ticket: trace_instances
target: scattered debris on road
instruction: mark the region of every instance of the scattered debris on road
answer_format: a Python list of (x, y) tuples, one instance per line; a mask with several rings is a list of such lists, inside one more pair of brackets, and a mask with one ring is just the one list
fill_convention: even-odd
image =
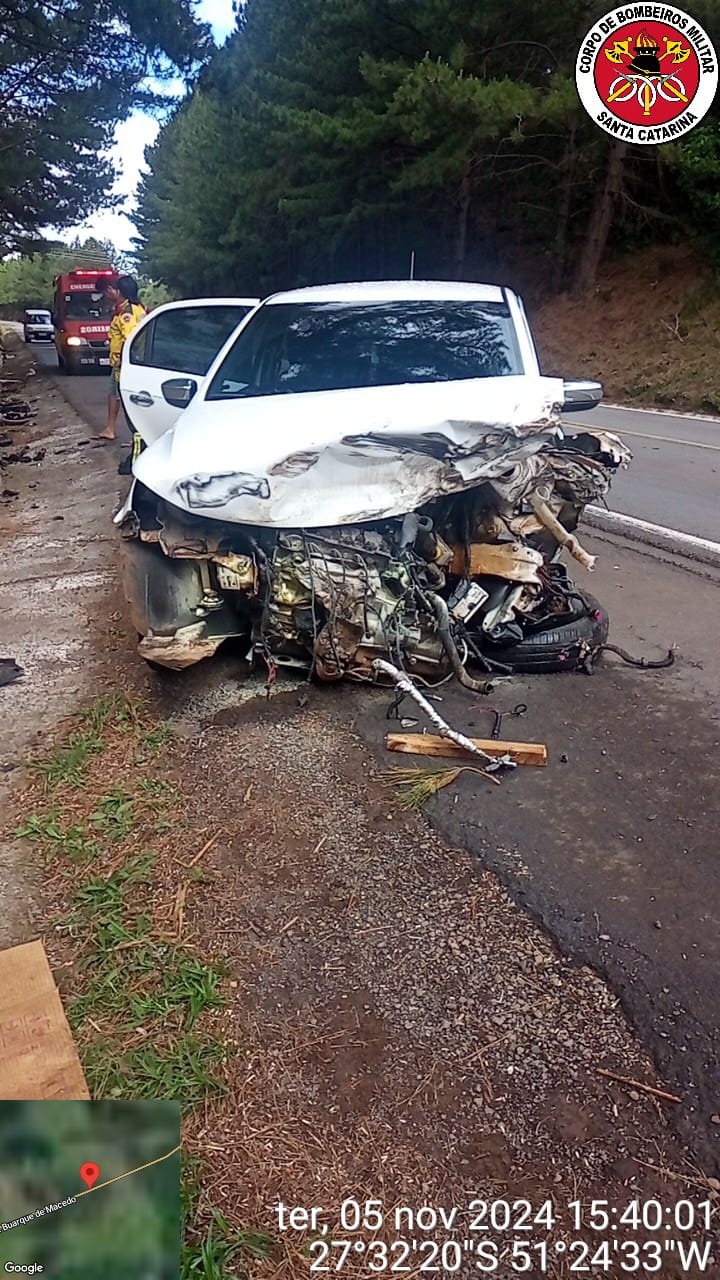
[(9, 685), (22, 678), (24, 674), (24, 669), (18, 664), (14, 658), (0, 658), (0, 687)]
[[(386, 745), (388, 750), (401, 753), (450, 758), (460, 758), (467, 753), (467, 748), (448, 741), (444, 736), (422, 733), (391, 733), (386, 736)], [(468, 740), (479, 750), (488, 755), (503, 759), (507, 756), (513, 764), (543, 767), (547, 765), (547, 749), (544, 744), (528, 743), (473, 738)]]
[[(0, 424), (6, 426), (28, 422), (35, 416), (35, 412), (31, 405), (24, 399), (0, 399)], [(0, 396), (3, 392), (0, 388)]]
[(650, 1085), (625, 1076), (620, 1075), (602, 1068), (598, 1068), (597, 1073), (602, 1076), (615, 1082), (629, 1086), (633, 1089), (641, 1091), (665, 1101), (681, 1104), (683, 1100), (678, 1095), (672, 1094), (655, 1086)]
[(38, 463), (42, 461), (46, 452), (44, 448), (37, 450), (32, 454), (26, 446), (10, 454), (4, 455), (0, 461), (3, 465), (10, 464), (15, 464)]
[(373, 673), (377, 675), (386, 675), (396, 684), (399, 693), (411, 697), (436, 727), (442, 739), (454, 744), (462, 750), (482, 759), (486, 762), (486, 766), (496, 768), (505, 761), (501, 758), (497, 762), (486, 752), (475, 745), (471, 739), (450, 727), (404, 672), (382, 659), (376, 659), (373, 664)]

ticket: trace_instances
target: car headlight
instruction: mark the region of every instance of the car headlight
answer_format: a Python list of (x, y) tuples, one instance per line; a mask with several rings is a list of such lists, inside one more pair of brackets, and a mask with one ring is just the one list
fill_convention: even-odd
[(77, 336), (70, 336), (67, 340), (67, 345), (76, 347), (86, 344), (85, 339)]

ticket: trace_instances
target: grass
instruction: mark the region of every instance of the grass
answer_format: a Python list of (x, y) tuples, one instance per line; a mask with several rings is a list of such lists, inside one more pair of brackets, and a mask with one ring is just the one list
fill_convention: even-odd
[[(179, 861), (194, 833), (184, 820), (182, 794), (161, 771), (170, 761), (171, 730), (153, 720), (139, 701), (115, 695), (97, 702), (79, 719), (63, 743), (45, 759), (31, 765), (27, 809), (15, 826), (15, 836), (32, 842), (43, 861), (58, 909), (54, 937), (69, 956), (73, 974), (63, 998), (92, 1097), (181, 1099), (186, 1113), (224, 1090), (227, 1049), (212, 1020), (223, 1007), (223, 968), (198, 952), (184, 926), (187, 891), (204, 879), (202, 868)], [(184, 1162), (183, 1186), (185, 1231), (181, 1274), (187, 1280), (243, 1275), (242, 1260), (268, 1257), (274, 1241), (259, 1232), (234, 1228), (202, 1195), (199, 1161)]]
[(460, 775), (467, 772), (480, 775), (488, 781), (497, 783), (497, 779), (484, 770), (471, 766), (462, 766), (436, 769), (430, 768), (397, 766), (388, 768), (380, 774), (380, 779), (385, 786), (397, 790), (399, 803), (404, 807), (418, 810), (439, 791), (455, 782)]
[(89, 708), (81, 718), (79, 727), (69, 735), (64, 744), (47, 759), (30, 766), (50, 791), (62, 785), (81, 787), (84, 781), (92, 758), (100, 752), (103, 746), (105, 729), (113, 720), (118, 724), (126, 724), (131, 717), (129, 699), (113, 696), (98, 701)]
[(202, 1236), (195, 1242), (184, 1246), (182, 1258), (181, 1280), (242, 1280), (243, 1273), (235, 1268), (249, 1259), (264, 1260), (272, 1257), (275, 1250), (274, 1241), (265, 1232), (233, 1229), (222, 1214), (213, 1208), (211, 1218)]

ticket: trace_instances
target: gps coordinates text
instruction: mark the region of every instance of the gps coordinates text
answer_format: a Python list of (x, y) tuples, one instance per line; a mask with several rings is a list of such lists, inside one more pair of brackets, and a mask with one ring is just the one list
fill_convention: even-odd
[(635, 1199), (619, 1205), (601, 1199), (573, 1200), (559, 1206), (549, 1199), (534, 1207), (528, 1200), (471, 1200), (463, 1206), (397, 1205), (387, 1212), (381, 1200), (346, 1199), (332, 1212), (321, 1206), (276, 1205), (278, 1230), (311, 1233), (306, 1250), (310, 1273), (399, 1274), (553, 1274), (560, 1259), (569, 1275), (662, 1274), (666, 1269), (678, 1274), (708, 1275), (716, 1262), (711, 1234), (715, 1209), (711, 1201), (680, 1200), (666, 1205), (655, 1199)]

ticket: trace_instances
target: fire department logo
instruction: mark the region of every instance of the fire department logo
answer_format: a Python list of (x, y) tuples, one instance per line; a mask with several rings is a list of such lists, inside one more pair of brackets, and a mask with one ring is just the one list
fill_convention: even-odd
[(616, 8), (597, 21), (581, 45), (576, 66), (576, 80), (580, 99), (593, 120), (607, 133), (632, 143), (655, 144), (675, 140), (697, 125), (712, 105), (718, 85), (718, 65), (714, 48), (704, 29), (684, 11), (659, 3), (639, 3)]

